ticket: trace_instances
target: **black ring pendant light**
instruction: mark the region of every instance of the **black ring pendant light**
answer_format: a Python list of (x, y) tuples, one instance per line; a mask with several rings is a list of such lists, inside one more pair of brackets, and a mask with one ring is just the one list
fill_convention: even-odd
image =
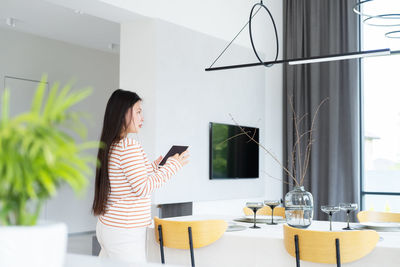
[[(400, 14), (382, 14), (366, 18), (362, 21), (366, 24), (371, 26), (386, 27), (400, 26)], [(379, 21), (379, 20), (383, 22), (381, 23), (375, 23), (373, 22), (374, 20)], [(385, 21), (389, 21), (389, 23), (382, 23)], [(398, 21), (396, 22), (391, 22), (393, 21)]]
[[(270, 67), (276, 64), (286, 64), (293, 65), (306, 64), (318, 62), (336, 61), (379, 56), (396, 55), (400, 55), (400, 50), (393, 51), (388, 48), (373, 50), (346, 52), (338, 54), (324, 55), (316, 56), (305, 58), (278, 59), (279, 53), (279, 45), (278, 34), (275, 22), (269, 9), (263, 4), (263, 0), (260, 0), (260, 3), (255, 3), (251, 9), (249, 19), (246, 23), (229, 43), (212, 63), (205, 71), (212, 71), (232, 69), (252, 67), (259, 66)], [(264, 9), (268, 14), (272, 22), (274, 30), (276, 43), (276, 53), (274, 61), (268, 61), (264, 62), (260, 57), (254, 44), (252, 29), (252, 20), (261, 9)], [(240, 64), (224, 66), (214, 67), (214, 65), (236, 39), (243, 30), (249, 25), (249, 32), (251, 45), (254, 53), (258, 60), (258, 62)], [(360, 12), (361, 5), (365, 3), (375, 1), (373, 0), (364, 0), (356, 4), (353, 8), (354, 12), (361, 16), (367, 16), (367, 22), (371, 23), (372, 18), (391, 19), (393, 20), (400, 19), (400, 14), (383, 14), (372, 16)], [(386, 32), (385, 36), (389, 38), (400, 38), (400, 30)]]
[(279, 43), (277, 30), (275, 22), (271, 13), (268, 8), (264, 5), (262, 0), (260, 1), (262, 2), (254, 4), (252, 8), (250, 13), (248, 25), (249, 25), (249, 31), (250, 41), (254, 52), (256, 56), (260, 63), (261, 63), (266, 67), (270, 67), (274, 65), (272, 64), (268, 64), (263, 61), (258, 54), (254, 44), (252, 32), (252, 20), (254, 17), (253, 13), (255, 9), (258, 5), (261, 8), (265, 9), (267, 13), (268, 13), (273, 25), (275, 34), (276, 42), (276, 53), (274, 61), (276, 61), (278, 57), (279, 53)]
[[(368, 14), (362, 11), (362, 6), (366, 5), (368, 3), (372, 3), (376, 0), (363, 0), (354, 5), (353, 10), (355, 13), (362, 17), (366, 17), (361, 21), (366, 24), (372, 26), (385, 27), (389, 27), (400, 26), (400, 14), (398, 13)], [(400, 36), (396, 35), (399, 31), (397, 30), (395, 31), (389, 31), (385, 33), (385, 37), (390, 38), (400, 38)]]
[(395, 30), (397, 31), (392, 31), (385, 33), (385, 37), (390, 38), (394, 38), (399, 39), (400, 37), (400, 30)]
[(374, 1), (375, 0), (363, 0), (365, 1), (360, 1), (354, 5), (353, 10), (355, 13), (361, 16), (369, 17), (373, 17), (375, 15), (363, 13), (361, 10), (362, 5), (366, 4), (366, 3)]

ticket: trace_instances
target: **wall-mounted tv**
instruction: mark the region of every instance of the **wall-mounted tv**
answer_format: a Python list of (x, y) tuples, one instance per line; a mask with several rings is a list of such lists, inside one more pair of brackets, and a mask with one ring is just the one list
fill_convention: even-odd
[[(210, 130), (210, 179), (230, 179), (253, 178), (259, 178), (259, 146), (245, 135), (240, 135), (242, 132), (239, 126), (233, 125), (216, 123), (210, 122), (209, 126)], [(241, 126), (244, 130), (258, 142), (259, 142), (259, 128), (247, 127)]]

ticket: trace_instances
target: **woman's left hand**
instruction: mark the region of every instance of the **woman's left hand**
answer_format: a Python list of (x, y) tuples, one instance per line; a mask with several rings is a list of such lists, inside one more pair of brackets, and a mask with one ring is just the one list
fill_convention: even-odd
[(158, 156), (160, 157), (156, 159), (155, 162), (155, 163), (157, 167), (162, 160), (164, 158), (162, 156)]

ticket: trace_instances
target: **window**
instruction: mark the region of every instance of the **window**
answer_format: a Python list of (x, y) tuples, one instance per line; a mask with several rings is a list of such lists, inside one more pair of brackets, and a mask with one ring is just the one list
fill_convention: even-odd
[[(394, 55), (392, 56), (366, 58), (362, 60), (362, 68), (361, 83), (363, 88), (362, 99), (362, 104), (363, 116), (362, 120), (363, 136), (363, 160), (361, 184), (361, 204), (363, 210), (387, 211), (400, 212), (400, 66), (400, 55)], [(385, 27), (379, 27), (367, 25), (361, 22), (361, 40), (362, 50), (369, 50), (385, 48), (389, 48), (392, 50), (400, 50), (400, 39), (393, 39), (385, 37), (385, 33), (396, 29)]]

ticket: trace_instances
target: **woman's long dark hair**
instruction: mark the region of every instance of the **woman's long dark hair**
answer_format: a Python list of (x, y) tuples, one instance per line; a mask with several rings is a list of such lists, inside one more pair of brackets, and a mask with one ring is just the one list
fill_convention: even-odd
[(110, 184), (108, 172), (109, 151), (112, 144), (119, 141), (121, 138), (121, 133), (123, 133), (127, 127), (125, 120), (125, 116), (128, 110), (137, 102), (141, 100), (141, 99), (136, 93), (119, 89), (113, 92), (107, 104), (104, 117), (103, 127), (100, 140), (104, 146), (99, 149), (97, 157), (101, 165), (96, 169), (95, 190), (94, 200), (93, 202), (92, 211), (94, 215), (100, 215), (104, 214), (110, 188)]

